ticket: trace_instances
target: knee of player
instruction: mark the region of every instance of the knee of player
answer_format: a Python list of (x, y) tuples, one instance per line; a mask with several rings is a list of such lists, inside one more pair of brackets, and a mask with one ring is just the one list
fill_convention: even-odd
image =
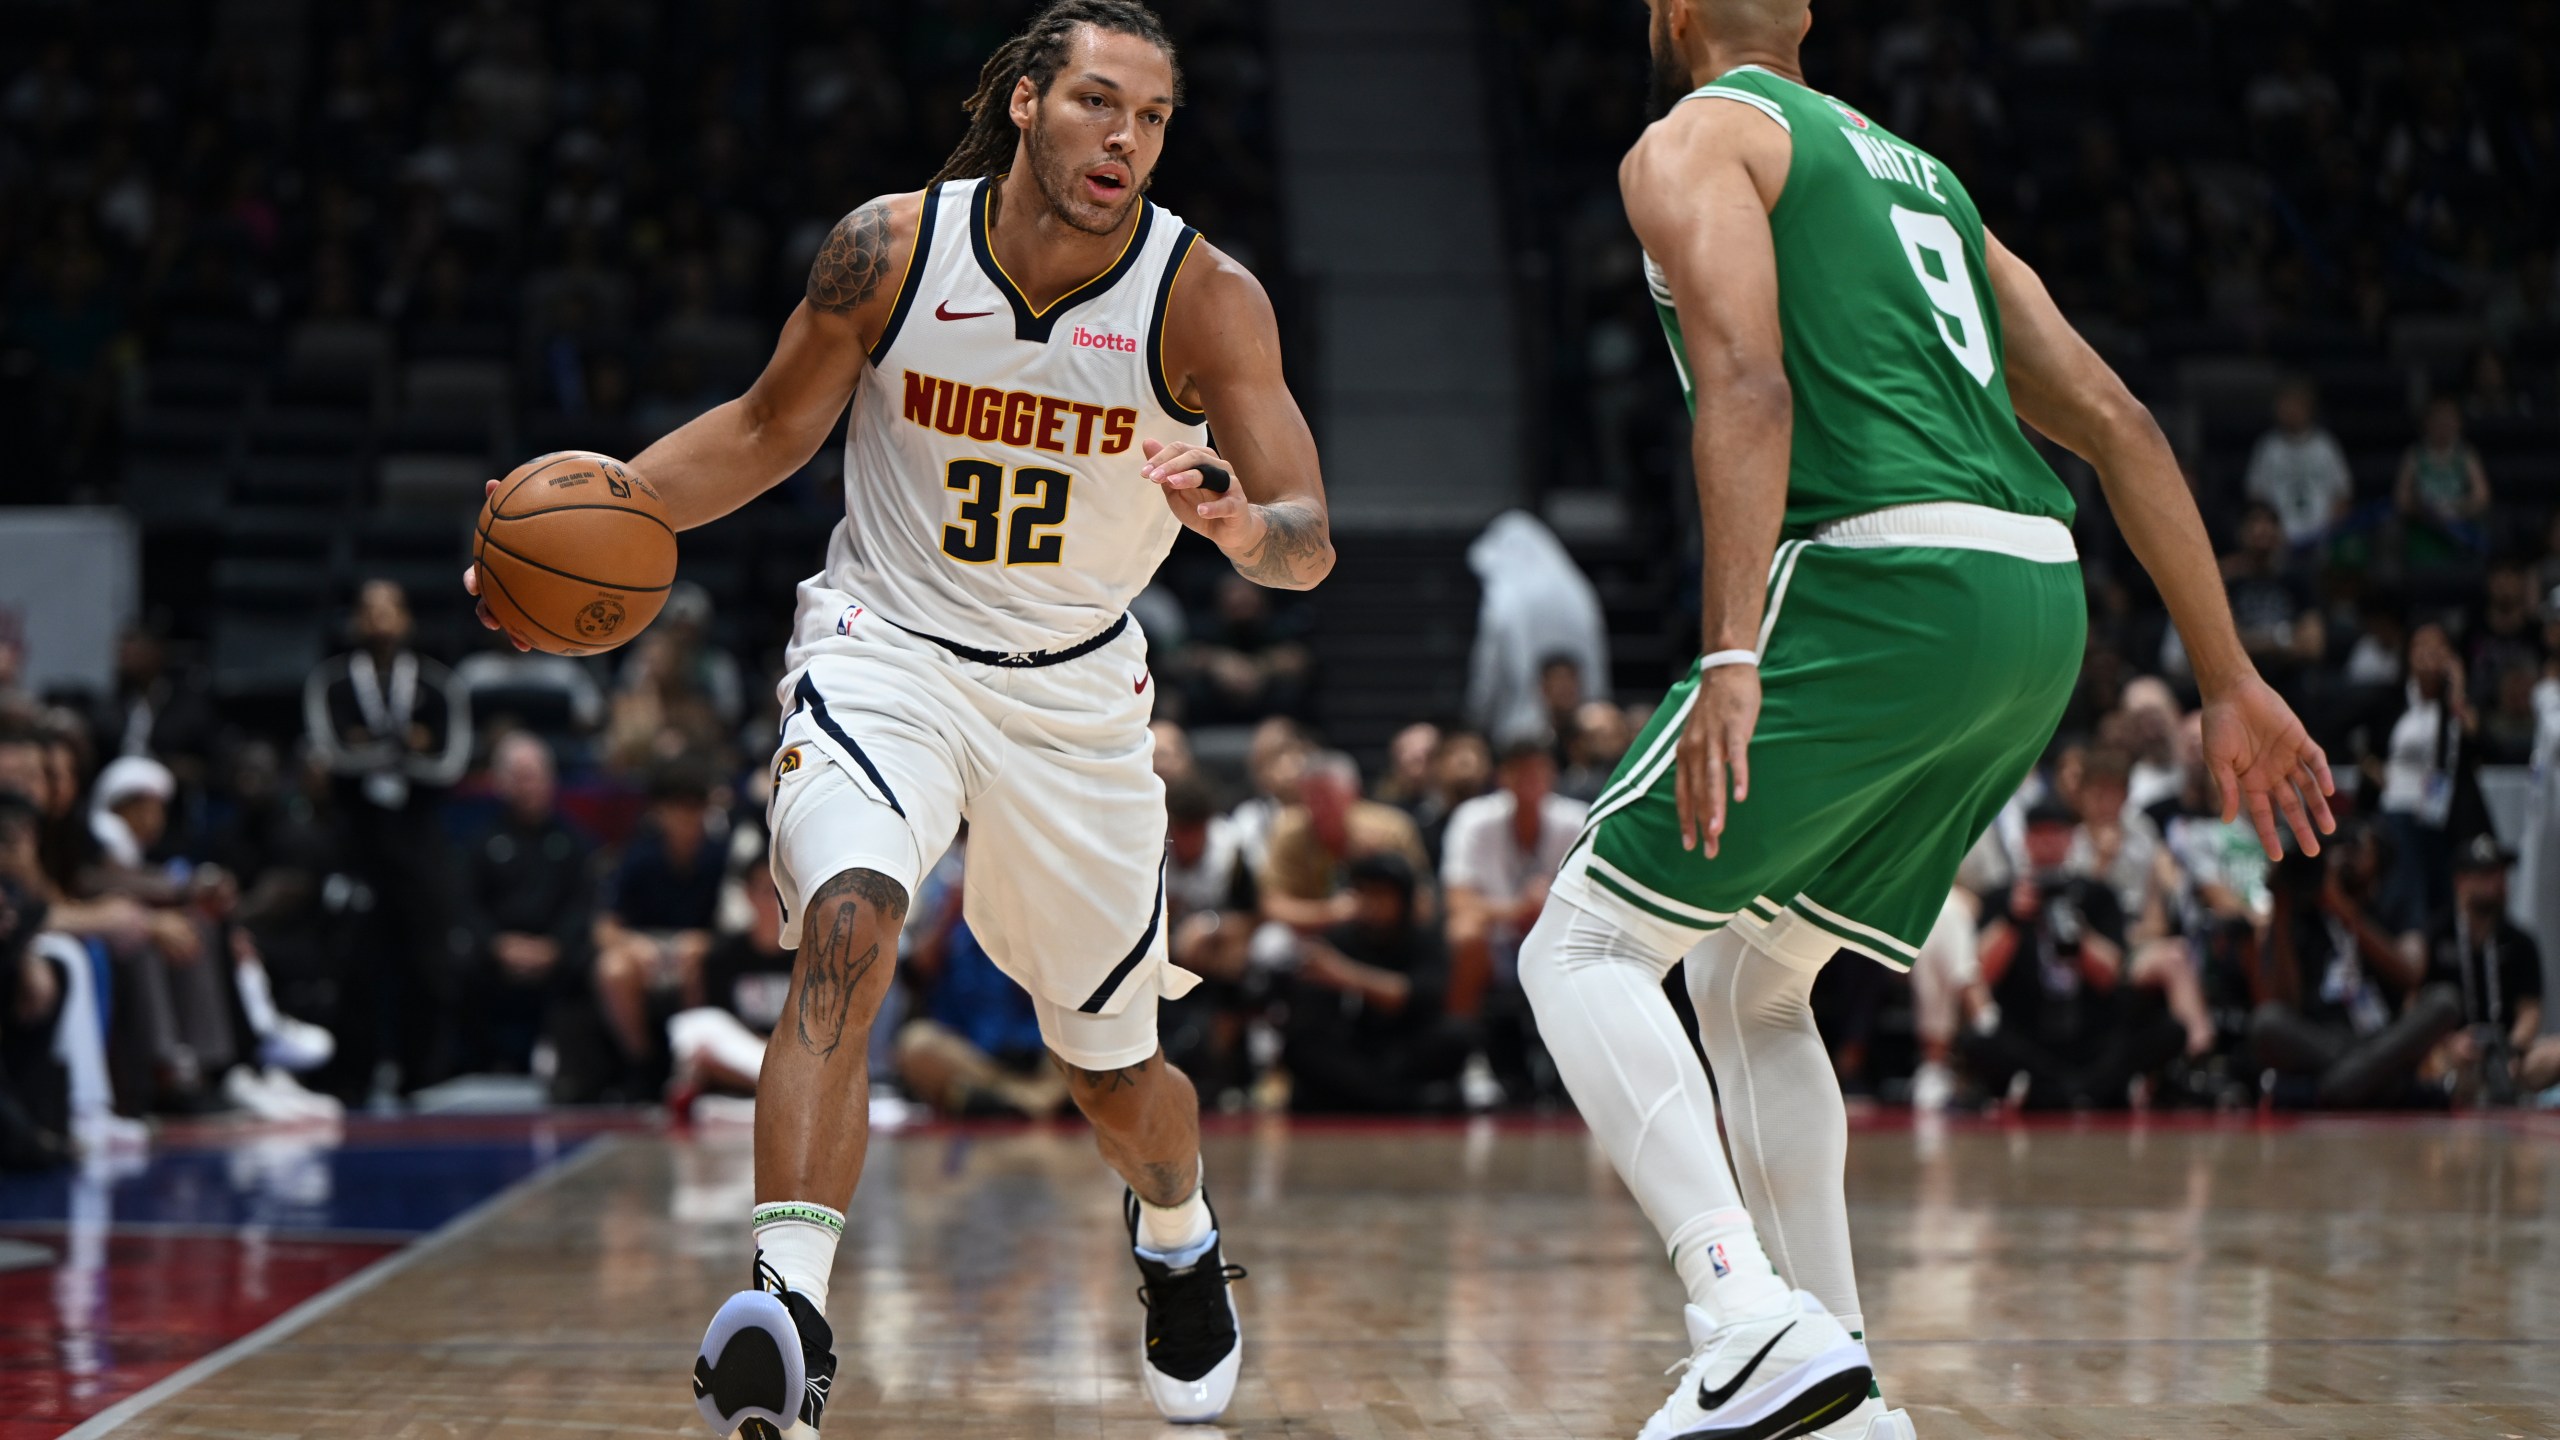
[(857, 1050), (863, 1048), (894, 968), (898, 932), (908, 905), (904, 887), (877, 872), (855, 869), (833, 876), (811, 899), (803, 926), (802, 943), (794, 959), (793, 1000), (795, 1031), (802, 1042), (822, 1054), (831, 1054), (849, 1041)]
[(1051, 1053), (1054, 1062), (1067, 1079), (1071, 1095), (1090, 1118), (1141, 1103), (1149, 1083), (1167, 1071), (1161, 1050), (1141, 1061), (1120, 1067), (1088, 1068)]

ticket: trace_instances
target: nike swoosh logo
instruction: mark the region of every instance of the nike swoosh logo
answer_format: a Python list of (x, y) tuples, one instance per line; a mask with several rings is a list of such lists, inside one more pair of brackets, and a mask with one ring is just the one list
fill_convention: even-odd
[(1151, 678), (1151, 672), (1141, 675), (1135, 683), (1135, 693), (1143, 694)]
[(1698, 1402), (1703, 1410), (1712, 1411), (1718, 1409), (1736, 1395), (1766, 1357), (1785, 1336), (1792, 1331), (1795, 1321), (1779, 1332), (1724, 1386), (1710, 1391), (1702, 1376), (1698, 1394)]
[(948, 307), (948, 300), (938, 304), (935, 314), (935, 319), (943, 321), (953, 321), (974, 318), (979, 318), (996, 313), (992, 311), (974, 312), (953, 312)]

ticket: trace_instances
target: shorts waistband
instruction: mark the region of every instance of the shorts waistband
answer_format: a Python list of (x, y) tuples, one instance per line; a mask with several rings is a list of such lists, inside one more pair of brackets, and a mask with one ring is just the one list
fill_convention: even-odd
[(1861, 548), (1916, 546), (1985, 550), (2039, 563), (2069, 563), (2079, 559), (2070, 529), (2057, 519), (2022, 515), (1963, 502), (1935, 502), (1886, 508), (1817, 525), (1810, 538), (1814, 543)]
[(1003, 652), (978, 648), (882, 619), (901, 631), (939, 646), (957, 657), (983, 665), (1022, 668), (1044, 667), (1076, 659), (1108, 645), (1126, 630), (1130, 619), (1125, 612), (1102, 630), (1075, 644), (1054, 650), (1025, 652)]

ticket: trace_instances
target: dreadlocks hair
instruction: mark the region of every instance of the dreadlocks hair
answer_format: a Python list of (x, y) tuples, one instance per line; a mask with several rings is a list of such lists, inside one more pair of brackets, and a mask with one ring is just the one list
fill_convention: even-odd
[(1138, 0), (1054, 0), (1034, 15), (1024, 29), (997, 49), (983, 66), (977, 91), (963, 104), (971, 118), (969, 128), (932, 182), (995, 176), (1010, 168), (1020, 134), (1009, 113), (1010, 98), (1019, 79), (1028, 76), (1044, 96), (1063, 65), (1076, 28), (1085, 25), (1147, 41), (1163, 51), (1174, 71), (1174, 100), (1182, 100), (1182, 78), (1177, 52), (1159, 16)]

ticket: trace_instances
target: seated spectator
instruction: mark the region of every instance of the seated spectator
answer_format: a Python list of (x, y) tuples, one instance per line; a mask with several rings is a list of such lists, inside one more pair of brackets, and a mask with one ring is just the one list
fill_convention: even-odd
[(2250, 1041), (2258, 1062), (2273, 1075), (2272, 1098), (2280, 1105), (2354, 1108), (2407, 1102), (2415, 1097), (2414, 1080), (2437, 1046), (2464, 1024), (2460, 993), (2448, 984), (2428, 982), (2422, 958), (2401, 946), (2378, 920), (2375, 903), (2384, 870), (2383, 839), (2369, 827), (2343, 828), (2318, 856), (2290, 855), (2279, 865), (2268, 938), (2256, 976), (2258, 1003), (2250, 1022)]
[(212, 700), (202, 676), (168, 666), (165, 639), (151, 627), (129, 627), (118, 641), (113, 689), (98, 704), (91, 727), (107, 753), (124, 756), (155, 756), (169, 763), (191, 789), (205, 780), (217, 727)]
[(2405, 936), (2403, 943), (2422, 957), (2428, 987), (2447, 986), (2461, 999), (2462, 1027), (2439, 1042), (2427, 1068), (2450, 1085), (2457, 1097), (2504, 1105), (2560, 1084), (2560, 1038), (2541, 1035), (2543, 983), (2541, 953), (2533, 940), (2507, 919), (2508, 873), (2515, 859), (2486, 832), (2467, 841), (2456, 857), (2453, 907), (2426, 937)]
[(1482, 734), (1468, 729), (1445, 730), (1433, 755), (1429, 788), (1413, 810), (1413, 818), (1424, 839), (1426, 851), (1436, 866), (1441, 853), (1446, 829), (1457, 807), (1487, 792), (1492, 782), (1493, 754)]
[(2176, 930), (2176, 908), (2180, 874), (2152, 817), (2127, 803), (2131, 764), (2124, 752), (2102, 745), (2090, 748), (2082, 758), (2076, 790), (2069, 799), (2082, 819), (2074, 831), (2065, 867), (2071, 874), (2099, 879), (2113, 890), (2125, 927), (2126, 960), (2123, 977), (2130, 985), (2160, 992), (2185, 1031), (2189, 1057), (2203, 1056), (2213, 1048), (2216, 1034), (2199, 979), (2199, 968), (2187, 939)]
[(712, 640), (713, 605), (708, 592), (692, 581), (678, 581), (671, 589), (666, 603), (647, 633), (660, 638), (659, 655), (646, 662), (636, 648), (623, 661), (619, 687), (626, 692), (654, 685), (698, 698), (722, 728), (735, 726), (745, 713), (745, 689), (736, 660)]
[(548, 1031), (554, 1008), (585, 994), (590, 978), (589, 951), (594, 923), (593, 845), (557, 811), (554, 761), (544, 740), (521, 730), (499, 739), (489, 771), (503, 810), (465, 852), (459, 884), (462, 1006), (472, 1021), (460, 1038), (465, 1069), (532, 1070), (535, 1045)]
[(1441, 727), (1429, 722), (1417, 722), (1404, 726), (1389, 740), (1389, 772), (1370, 788), (1371, 798), (1413, 813), (1430, 790), (1432, 758), (1441, 740)]
[(2246, 468), (2245, 490), (2251, 499), (2272, 508), (2279, 520), (2284, 541), (2297, 548), (2318, 544), (2346, 515), (2353, 492), (2353, 478), (2343, 451), (2334, 437), (2317, 423), (2318, 395), (2309, 381), (2293, 380), (2280, 387), (2274, 402), (2274, 427), (2259, 438)]
[(781, 947), (782, 905), (759, 852), (733, 868), (748, 911), (745, 928), (719, 936), (702, 958), (697, 1003), (673, 1013), (666, 1024), (673, 1069), (670, 1091), (681, 1114), (685, 1096), (705, 1090), (748, 1095), (755, 1094), (766, 1043), (784, 1018), (795, 956)]
[(623, 670), (622, 687), (612, 699), (602, 747), (605, 764), (618, 772), (646, 774), (654, 767), (689, 756), (722, 756), (731, 728), (722, 721), (717, 705), (692, 668), (684, 644), (675, 637), (660, 635), (654, 627), (633, 641)]
[(1306, 933), (1319, 932), (1350, 917), (1356, 900), (1342, 889), (1348, 865), (1358, 859), (1384, 853), (1401, 854), (1416, 877), (1429, 873), (1429, 863), (1413, 821), (1396, 808), (1361, 798), (1357, 764), (1340, 752), (1323, 752), (1309, 761), (1300, 786), (1301, 802), (1281, 812), (1273, 824), (1268, 855), (1259, 878), (1263, 917)]
[[(68, 1103), (56, 1103), (64, 1089), (53, 1061), (52, 1030), (59, 1019), (62, 977), (33, 947), (45, 915), (43, 900), (12, 881), (0, 877), (0, 1172), (57, 1169), (74, 1157), (63, 1131), (68, 1125)], [(0, 822), (23, 830), (31, 817), (22, 812)]]
[(519, 651), (502, 631), (484, 631), (480, 648), (455, 667), (454, 679), (465, 696), (476, 724), (486, 729), (501, 718), (544, 734), (590, 734), (603, 722), (606, 701), (588, 665), (565, 656)]
[(2314, 590), (2293, 567), (2275, 509), (2263, 504), (2252, 504), (2242, 519), (2237, 550), (2221, 558), (2234, 621), (2243, 644), (2264, 674), (2280, 687), (2304, 666), (2319, 661), (2325, 649), (2326, 633)]
[(2414, 571), (2468, 562), (2487, 547), (2481, 523), (2491, 504), (2490, 484), (2477, 453), (2463, 437), (2463, 418), (2459, 402), (2450, 396), (2438, 396), (2426, 408), (2421, 439), (2404, 455), (2394, 486), (2394, 504), (2403, 524), (2404, 563)]
[(917, 1017), (897, 1027), (894, 1051), (898, 1076), (917, 1097), (944, 1115), (1016, 1115), (1040, 1120), (1058, 1112), (1069, 1098), (1065, 1077), (1045, 1049), (1031, 996), (995, 965), (962, 916), (964, 852), (956, 863), (949, 857), (919, 887), (919, 903), (902, 943), (901, 962), (908, 986), (918, 994)]
[(1249, 867), (1258, 874), (1267, 862), (1272, 829), (1281, 811), (1297, 803), (1305, 767), (1314, 749), (1303, 731), (1294, 721), (1275, 716), (1255, 728), (1247, 754), (1247, 773), (1254, 792), (1234, 808), (1229, 818)]
[(593, 932), (596, 990), (613, 1037), (630, 1063), (644, 1066), (656, 1056), (651, 1013), (703, 1004), (703, 962), (711, 948), (724, 877), (725, 853), (711, 826), (710, 784), (697, 771), (679, 764), (662, 764), (651, 778), (648, 812), (602, 887)]
[(1551, 879), (1579, 832), (1587, 810), (1585, 803), (1554, 793), (1555, 763), (1543, 745), (1524, 739), (1507, 746), (1496, 771), (1496, 789), (1458, 806), (1447, 827), (1441, 874), (1447, 897), (1447, 937), (1453, 963), (1447, 1003), (1452, 1014), (1474, 1016), (1488, 987), (1515, 988), (1518, 945), (1543, 909)]
[(1192, 631), (1190, 641), (1169, 663), (1169, 679), (1183, 689), (1185, 721), (1194, 725), (1253, 723), (1275, 715), (1302, 715), (1308, 700), (1314, 660), (1303, 639), (1306, 623), (1304, 608), (1276, 601), (1273, 592), (1231, 572), (1219, 578), (1214, 615)]
[(1419, 914), (1416, 876), (1407, 859), (1391, 851), (1363, 856), (1346, 868), (1346, 905), (1338, 922), (1303, 940), (1290, 984), (1283, 1058), (1291, 1079), (1291, 1109), (1301, 1112), (1413, 1112), (1455, 1108), (1460, 1070), (1479, 1043), (1473, 1026), (1444, 1012), (1445, 958), (1431, 926)]
[(2005, 1092), (2011, 1105), (2029, 1108), (2115, 1108), (2126, 1103), (2132, 1082), (2157, 1070), (2178, 1054), (2184, 1038), (2180, 1027), (2156, 998), (2130, 985), (2125, 919), (2112, 886), (2097, 877), (2074, 872), (2069, 860), (2078, 818), (2059, 802), (2047, 801), (2028, 812), (2023, 849), (2026, 867), (1994, 910), (1980, 942), (1980, 971), (1995, 1013), (1969, 1030), (1963, 1044), (1969, 1065), (1994, 1089)]
[(1172, 962), (1202, 977), (1205, 983), (1181, 997), (1160, 1002), (1159, 1026), (1168, 1058), (1209, 1095), (1242, 1090), (1250, 1078), (1243, 1034), (1247, 994), (1251, 984), (1246, 957), (1259, 912), (1253, 872), (1234, 823), (1217, 812), (1215, 795), (1196, 775), (1169, 784), (1166, 894)]
[(1563, 769), (1556, 784), (1557, 793), (1589, 805), (1598, 798), (1630, 745), (1635, 730), (1625, 710), (1607, 699), (1584, 701), (1575, 711), (1564, 744)]

